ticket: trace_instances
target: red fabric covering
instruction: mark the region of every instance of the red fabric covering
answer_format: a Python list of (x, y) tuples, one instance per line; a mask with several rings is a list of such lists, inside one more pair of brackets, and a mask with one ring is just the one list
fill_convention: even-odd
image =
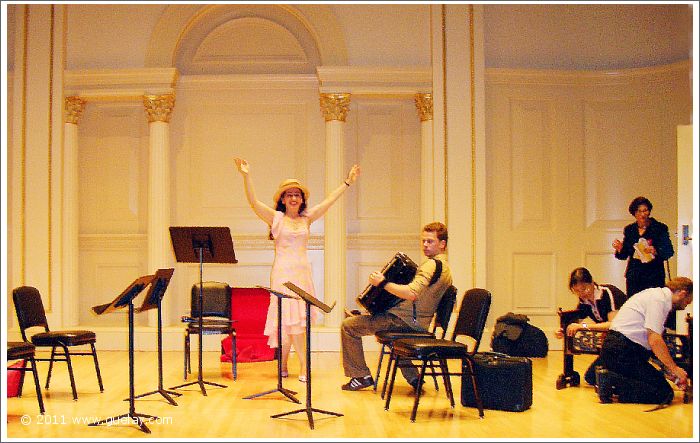
[(11, 370), (9, 368), (21, 368), (25, 367), (26, 360), (22, 360), (8, 366), (7, 377), (7, 398), (17, 397), (19, 393), (19, 383), (22, 373), (21, 371)]
[[(232, 309), (231, 318), (235, 320), (234, 327), (236, 331), (237, 357), (238, 362), (269, 361), (275, 359), (275, 350), (267, 345), (268, 337), (263, 334), (270, 296), (269, 292), (261, 288), (248, 288), (232, 287)], [(222, 354), (220, 358), (222, 362), (232, 362), (232, 341), (228, 336), (222, 340)]]

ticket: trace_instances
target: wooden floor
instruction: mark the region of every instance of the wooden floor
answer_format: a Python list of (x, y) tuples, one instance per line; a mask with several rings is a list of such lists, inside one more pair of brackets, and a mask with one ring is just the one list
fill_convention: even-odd
[[(384, 402), (371, 390), (347, 392), (339, 388), (347, 380), (343, 375), (340, 355), (336, 353), (314, 353), (312, 357), (312, 408), (344, 414), (340, 417), (313, 412), (315, 429), (311, 430), (306, 413), (306, 387), (292, 374), (284, 383), (285, 388), (297, 391), (301, 404), (295, 404), (278, 392), (247, 401), (244, 397), (277, 388), (276, 362), (240, 363), (237, 382), (232, 380), (229, 364), (219, 362), (217, 353), (205, 352), (203, 378), (207, 381), (226, 384), (226, 389), (206, 385), (208, 396), (203, 396), (197, 384), (177, 391), (184, 395), (175, 398), (177, 406), (170, 405), (161, 395), (155, 394), (135, 401), (135, 412), (159, 417), (147, 424), (152, 433), (146, 435), (134, 424), (124, 422), (88, 427), (88, 423), (129, 412), (128, 356), (127, 352), (98, 350), (105, 387), (104, 393), (99, 392), (91, 357), (76, 357), (75, 367), (79, 399), (73, 402), (65, 363), (55, 366), (50, 390), (43, 390), (48, 363), (38, 363), (47, 413), (40, 417), (30, 373), (26, 379), (23, 398), (8, 398), (3, 439), (72, 438), (108, 439), (176, 438), (271, 439), (307, 438), (332, 439), (476, 439), (561, 438), (606, 439), (619, 438), (646, 439), (697, 439), (697, 425), (694, 421), (693, 404), (683, 404), (680, 391), (671, 406), (650, 413), (650, 405), (620, 404), (600, 404), (593, 388), (587, 386), (555, 390), (555, 381), (562, 368), (562, 352), (551, 351), (548, 358), (533, 360), (533, 407), (521, 413), (486, 410), (484, 419), (479, 419), (476, 408), (461, 406), (457, 393), (456, 408), (451, 409), (442, 387), (438, 393), (431, 387), (424, 391), (415, 424), (409, 420), (413, 399), (410, 388), (399, 375), (389, 412), (384, 410)], [(157, 354), (153, 352), (137, 352), (135, 358), (135, 389), (136, 395), (158, 389)], [(164, 388), (182, 384), (182, 352), (164, 352)], [(576, 369), (582, 374), (593, 356), (576, 356)], [(300, 409), (304, 412), (274, 419), (270, 416)], [(370, 368), (374, 367), (376, 356), (374, 352), (367, 355)], [(458, 393), (461, 387), (458, 377), (453, 382)], [(298, 366), (293, 355), (290, 361), (290, 369)], [(196, 373), (187, 380), (197, 380)], [(195, 351), (193, 365), (197, 367)]]

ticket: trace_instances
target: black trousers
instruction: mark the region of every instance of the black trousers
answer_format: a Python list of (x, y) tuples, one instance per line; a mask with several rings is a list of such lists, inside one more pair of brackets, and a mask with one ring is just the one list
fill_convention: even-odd
[(673, 390), (663, 373), (649, 362), (649, 358), (653, 355), (651, 351), (632, 341), (618, 331), (610, 330), (603, 343), (600, 355), (600, 361), (605, 368), (616, 373), (621, 376), (620, 382), (616, 384), (615, 392), (618, 396), (619, 401), (625, 403), (635, 403), (658, 404), (666, 402), (673, 398)]

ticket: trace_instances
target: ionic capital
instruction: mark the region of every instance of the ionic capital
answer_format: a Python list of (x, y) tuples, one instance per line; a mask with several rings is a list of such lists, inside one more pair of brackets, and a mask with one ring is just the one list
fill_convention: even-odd
[(64, 98), (65, 119), (65, 123), (77, 124), (86, 104), (86, 101), (78, 96), (69, 96)]
[(419, 117), (421, 122), (425, 121), (429, 121), (433, 119), (433, 102), (431, 93), (419, 93), (415, 95), (415, 104), (418, 111)]
[(143, 95), (143, 102), (147, 115), (149, 123), (154, 122), (169, 122), (170, 116), (174, 106), (175, 98), (175, 94), (167, 94), (163, 95)]
[(326, 122), (335, 120), (344, 122), (349, 111), (350, 99), (350, 93), (322, 93), (320, 96), (320, 103), (321, 111)]

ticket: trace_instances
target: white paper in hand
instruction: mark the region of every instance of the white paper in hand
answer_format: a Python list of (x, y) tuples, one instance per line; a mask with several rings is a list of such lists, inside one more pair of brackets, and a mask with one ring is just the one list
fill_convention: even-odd
[(639, 259), (643, 263), (648, 263), (654, 259), (654, 255), (646, 250), (649, 246), (647, 239), (642, 237), (634, 246), (635, 251), (632, 257)]

